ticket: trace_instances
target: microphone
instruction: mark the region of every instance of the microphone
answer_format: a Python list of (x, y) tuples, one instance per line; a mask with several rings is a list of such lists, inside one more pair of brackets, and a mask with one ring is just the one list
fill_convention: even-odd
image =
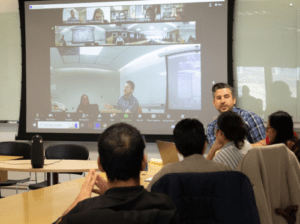
[(32, 142), (31, 140), (32, 145), (31, 156), (31, 162), (32, 168), (43, 168), (44, 164), (44, 155), (43, 144), (43, 140), (41, 136), (37, 135), (36, 135), (32, 137)]

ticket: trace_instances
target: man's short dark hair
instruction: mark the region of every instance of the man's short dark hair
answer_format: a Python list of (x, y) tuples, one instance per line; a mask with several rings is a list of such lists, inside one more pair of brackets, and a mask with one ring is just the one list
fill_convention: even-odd
[(119, 180), (126, 181), (132, 178), (138, 180), (140, 175), (140, 171), (141, 171), (145, 145), (144, 141), (139, 131), (134, 127), (128, 124), (122, 123), (118, 123), (111, 126), (104, 131), (100, 136), (98, 143), (98, 150), (101, 164), (103, 168), (107, 175), (107, 177), (110, 181)]
[(128, 83), (131, 87), (132, 90), (136, 89), (135, 88), (135, 84), (131, 81), (127, 81), (126, 83)]
[(181, 154), (185, 157), (195, 154), (203, 154), (203, 151), (206, 140), (205, 131), (203, 124), (198, 120), (196, 119), (192, 119), (188, 118), (182, 120), (178, 122), (173, 131), (174, 139), (176, 147)]
[(214, 84), (212, 88), (213, 98), (215, 98), (215, 93), (217, 90), (226, 88), (230, 89), (232, 97), (234, 97), (234, 91), (233, 87), (228, 84), (224, 83), (217, 83), (215, 84)]

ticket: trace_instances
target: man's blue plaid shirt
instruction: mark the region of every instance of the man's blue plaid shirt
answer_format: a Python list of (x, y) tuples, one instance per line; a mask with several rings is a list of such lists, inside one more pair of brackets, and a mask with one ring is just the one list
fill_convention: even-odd
[[(243, 120), (244, 120), (247, 132), (247, 139), (250, 143), (254, 143), (264, 139), (266, 138), (266, 134), (265, 129), (263, 122), (263, 119), (254, 113), (253, 112), (234, 107), (232, 111), (242, 116)], [(217, 119), (216, 119), (207, 126), (207, 132), (208, 142), (210, 146), (211, 147), (214, 143), (216, 138), (215, 137), (215, 130), (218, 129), (217, 126)]]
[(121, 110), (122, 110), (123, 114), (126, 110), (128, 110), (133, 113), (137, 112), (139, 105), (139, 103), (137, 99), (132, 95), (130, 95), (127, 99), (124, 95), (120, 97), (116, 106), (116, 109)]

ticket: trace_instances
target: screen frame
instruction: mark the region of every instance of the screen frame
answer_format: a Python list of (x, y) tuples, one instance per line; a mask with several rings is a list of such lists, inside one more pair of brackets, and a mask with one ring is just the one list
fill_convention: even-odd
[[(38, 0), (33, 0), (29, 1), (25, 0), (18, 0), (19, 4), (20, 23), (21, 35), (21, 41), (22, 73), (21, 96), (20, 109), (19, 124), (18, 135), (16, 136), (16, 140), (31, 140), (34, 135), (38, 135), (42, 136), (44, 140), (51, 141), (79, 141), (94, 142), (98, 140), (100, 134), (96, 134), (58, 133), (51, 133), (29, 132), (26, 131), (26, 94), (26, 49), (25, 26), (25, 2), (33, 2)], [(235, 0), (228, 0), (227, 17), (227, 77), (227, 81), (229, 85), (233, 86), (233, 46), (233, 36), (234, 14), (234, 10)], [(156, 142), (156, 140), (170, 141), (174, 141), (173, 135), (164, 135), (147, 134), (145, 137), (147, 142)], [(48, 0), (41, 0), (46, 3)], [(101, 0), (98, 2), (107, 2), (102, 0)]]

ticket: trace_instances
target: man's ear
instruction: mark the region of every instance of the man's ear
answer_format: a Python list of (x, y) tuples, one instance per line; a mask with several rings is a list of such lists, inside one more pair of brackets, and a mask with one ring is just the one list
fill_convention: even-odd
[(141, 171), (144, 171), (146, 169), (147, 163), (147, 158), (145, 154), (143, 157), (142, 164)]
[(213, 104), (216, 108), (215, 103), (215, 99), (213, 99)]
[(234, 105), (236, 104), (236, 99), (237, 98), (233, 97)]
[(100, 162), (100, 157), (98, 157), (97, 161), (98, 167), (101, 172), (105, 172)]

